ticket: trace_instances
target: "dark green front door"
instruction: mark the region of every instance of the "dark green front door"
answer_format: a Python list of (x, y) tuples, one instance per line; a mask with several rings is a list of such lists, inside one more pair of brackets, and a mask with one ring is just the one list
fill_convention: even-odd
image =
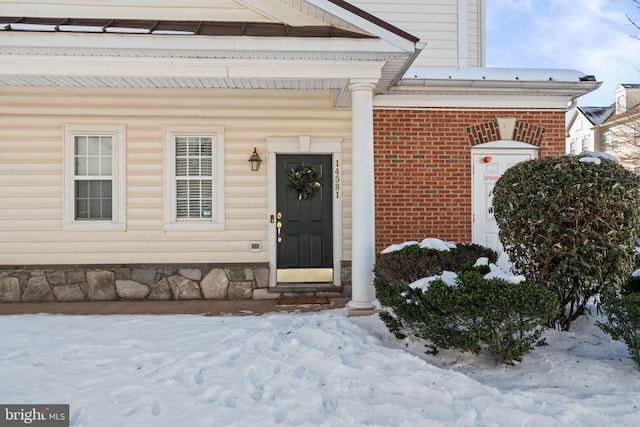
[[(283, 283), (333, 282), (332, 195), (332, 182), (331, 155), (297, 155), (277, 155), (276, 161), (277, 173), (276, 181), (277, 189), (277, 213), (276, 217), (277, 243), (277, 282)], [(299, 196), (298, 192), (292, 190), (289, 181), (289, 172), (306, 164), (320, 175), (319, 181), (322, 186), (308, 199)]]

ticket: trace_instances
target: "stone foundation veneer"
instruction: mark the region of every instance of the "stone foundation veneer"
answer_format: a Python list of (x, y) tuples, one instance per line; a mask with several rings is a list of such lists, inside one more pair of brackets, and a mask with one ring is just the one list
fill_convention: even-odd
[[(203, 266), (182, 267), (170, 266), (93, 266), (89, 267), (77, 266), (65, 266), (9, 268), (0, 268), (0, 302), (89, 301), (130, 300), (198, 300), (202, 299), (223, 300), (252, 299), (276, 299), (285, 293), (269, 291), (268, 287), (269, 269), (267, 265), (229, 266)], [(341, 292), (310, 292), (314, 296), (337, 297), (343, 296)]]

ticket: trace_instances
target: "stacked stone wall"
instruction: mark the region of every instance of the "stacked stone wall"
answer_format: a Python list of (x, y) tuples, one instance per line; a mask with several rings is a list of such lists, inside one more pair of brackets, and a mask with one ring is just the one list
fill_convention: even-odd
[[(0, 302), (89, 301), (132, 300), (197, 300), (201, 299), (224, 300), (255, 299), (276, 299), (283, 294), (269, 290), (269, 266), (214, 267), (206, 266), (172, 267), (126, 266), (110, 267), (53, 266), (49, 268), (22, 268), (0, 269)], [(340, 292), (325, 293), (325, 296), (335, 297), (342, 296)]]

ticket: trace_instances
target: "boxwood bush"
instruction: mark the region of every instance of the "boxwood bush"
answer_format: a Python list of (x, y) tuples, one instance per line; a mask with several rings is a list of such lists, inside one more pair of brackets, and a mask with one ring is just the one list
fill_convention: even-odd
[(484, 256), (491, 262), (495, 263), (497, 259), (497, 254), (494, 250), (475, 244), (457, 244), (455, 248), (445, 251), (426, 248), (422, 248), (418, 245), (407, 246), (399, 251), (381, 254), (377, 258), (374, 268), (374, 273), (381, 286), (398, 286), (411, 283), (419, 279), (441, 273), (446, 270), (458, 273), (471, 270), (477, 259)]
[[(375, 284), (379, 300), (386, 308), (380, 315), (391, 332), (401, 339), (409, 335), (426, 340), (429, 351), (435, 353), (439, 349), (453, 348), (478, 353), (482, 351), (501, 356), (506, 364), (519, 360), (536, 345), (544, 344), (541, 325), (558, 310), (558, 303), (554, 293), (530, 281), (514, 284), (501, 279), (486, 279), (474, 264), (478, 257), (485, 256), (495, 263), (497, 256), (494, 251), (475, 245), (460, 245), (454, 250), (446, 252), (409, 247), (397, 252), (379, 255), (375, 267)], [(459, 274), (456, 286), (449, 286), (439, 279), (430, 283), (425, 290), (408, 286), (420, 278), (441, 274), (445, 269)]]

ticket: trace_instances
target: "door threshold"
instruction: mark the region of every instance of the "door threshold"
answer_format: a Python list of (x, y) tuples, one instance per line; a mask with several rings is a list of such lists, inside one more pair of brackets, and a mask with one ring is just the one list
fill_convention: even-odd
[(319, 283), (315, 282), (313, 283), (280, 283), (275, 286), (268, 288), (270, 292), (341, 292), (343, 287), (336, 286), (332, 283)]

